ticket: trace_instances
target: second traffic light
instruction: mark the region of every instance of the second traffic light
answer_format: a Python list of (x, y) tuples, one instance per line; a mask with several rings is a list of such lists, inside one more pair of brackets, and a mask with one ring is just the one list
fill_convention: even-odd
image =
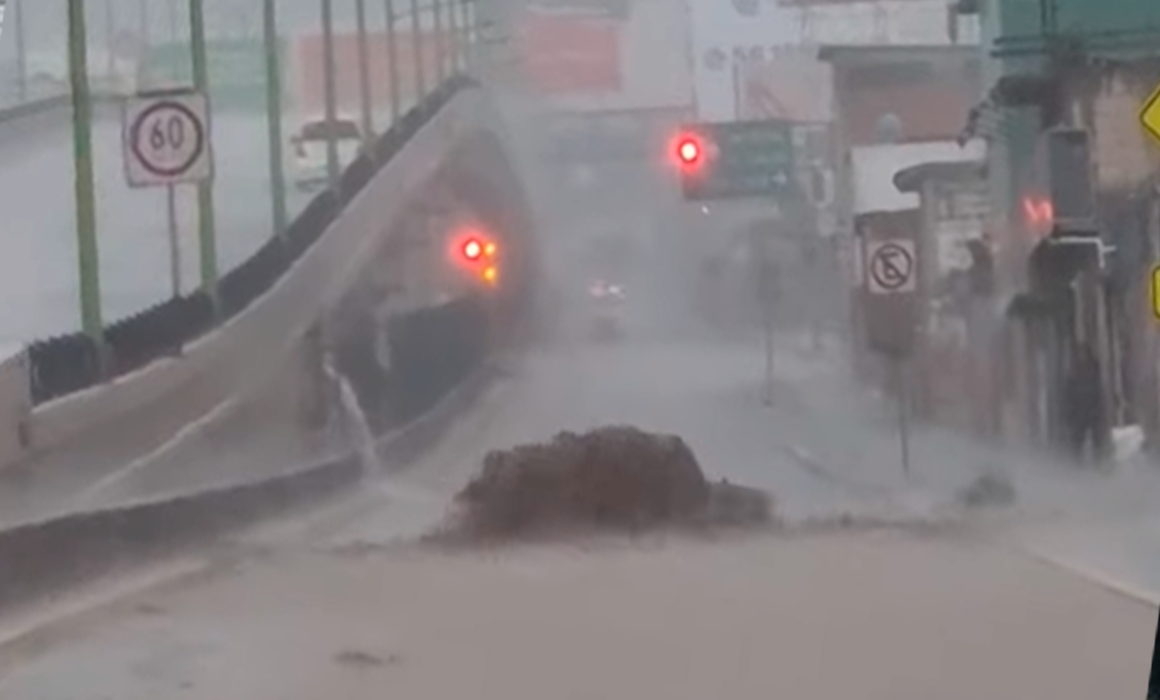
[(471, 233), (460, 238), (456, 247), (461, 264), (481, 281), (489, 285), (495, 285), (498, 281), (498, 247), (496, 243), (481, 234)]
[(759, 121), (691, 124), (680, 128), (670, 143), (670, 159), (675, 161), (685, 199), (692, 201), (777, 196), (782, 195), (791, 183), (793, 172), (793, 144), (790, 124), (781, 121)]
[(676, 149), (676, 155), (681, 165), (686, 166), (694, 166), (700, 163), (702, 159), (703, 149), (702, 143), (698, 137), (691, 135), (684, 135), (678, 138)]

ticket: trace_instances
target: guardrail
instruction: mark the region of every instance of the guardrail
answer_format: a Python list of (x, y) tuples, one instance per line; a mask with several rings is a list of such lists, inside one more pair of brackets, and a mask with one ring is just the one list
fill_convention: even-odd
[[(299, 471), (258, 481), (202, 491), (184, 496), (80, 513), (0, 531), (0, 613), (50, 598), (68, 589), (91, 584), (98, 578), (216, 542), (224, 536), (292, 510), (325, 501), (360, 483), (367, 471), (356, 452), (334, 458)], [(479, 365), (469, 376), (461, 377), (455, 386), (415, 418), (378, 438), (375, 448), (380, 467), (392, 473), (406, 468), (438, 441), (460, 416), (470, 410), (491, 381), (490, 369)]]
[[(202, 327), (197, 294), (114, 324), (105, 332), (114, 355), (111, 367), (121, 374), (101, 382), (94, 348), (88, 338), (77, 334), (29, 346), (29, 385), (34, 407), (28, 420), (30, 441), (19, 462), (56, 461), (71, 468), (98, 471), (129, 461), (163, 443), (183, 425), (206, 414), (227, 397), (256, 390), (293, 351), (294, 343), (344, 293), (412, 199), (449, 158), (474, 158), (458, 145), (474, 142), (475, 135), (495, 136), (500, 115), (472, 79), (456, 77), (411, 111), (376, 142), (367, 157), (361, 158), (343, 173), (343, 187), (333, 194), (321, 194), (293, 224), (287, 242), (273, 241), (222, 280), (227, 319), (220, 327)], [(390, 164), (398, 175), (382, 179), (374, 175)], [(113, 442), (101, 436), (121, 436)]]

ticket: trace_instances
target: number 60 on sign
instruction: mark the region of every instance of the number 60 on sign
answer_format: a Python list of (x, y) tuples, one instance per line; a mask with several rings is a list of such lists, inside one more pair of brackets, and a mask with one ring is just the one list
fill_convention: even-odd
[(123, 150), (126, 178), (130, 187), (154, 187), (201, 181), (212, 177), (211, 143), (207, 114), (208, 110), (204, 95), (194, 91), (182, 90), (142, 94), (128, 100), (125, 105), (123, 123)]

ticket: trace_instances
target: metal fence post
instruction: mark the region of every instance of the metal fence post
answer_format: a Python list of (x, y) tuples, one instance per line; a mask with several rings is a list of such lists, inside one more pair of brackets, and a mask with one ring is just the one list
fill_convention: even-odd
[(287, 227), (287, 213), (282, 133), (282, 95), (279, 48), (277, 28), (276, 0), (263, 0), (263, 32), (264, 40), (267, 95), (267, 118), (269, 149), (269, 169), (271, 181), (272, 221), (275, 237), (285, 238)]
[(84, 0), (68, 0), (69, 40), (68, 47), (73, 115), (74, 162), (81, 317), (83, 330), (99, 348), (103, 348), (103, 326), (101, 312), (99, 273), (99, 257), (96, 233), (96, 220), (91, 130), (91, 103), (87, 67), (87, 42), (84, 7)]
[(451, 42), (450, 58), (451, 60), (451, 73), (456, 74), (462, 71), (460, 47), (461, 43), (459, 33), (458, 0), (449, 0), (450, 4), (448, 9), (449, 25), (448, 35)]
[(361, 128), (364, 145), (368, 150), (374, 139), (374, 126), (372, 108), (372, 97), (370, 83), (365, 0), (356, 0), (356, 16), (358, 60), (361, 118)]
[(410, 0), (412, 32), (412, 41), (415, 64), (415, 99), (416, 103), (422, 100), (426, 92), (422, 33), (418, 0)]
[(397, 39), (396, 30), (396, 21), (397, 17), (394, 5), (394, 0), (385, 0), (385, 9), (387, 40), (388, 68), (388, 76), (390, 96), (391, 122), (392, 126), (398, 122), (401, 113)]
[[(217, 260), (213, 188), (212, 178), (198, 183), (198, 200), (201, 279), (203, 291), (208, 294), (213, 304), (216, 314), (220, 311)], [(190, 0), (190, 29), (194, 87), (205, 96), (211, 108), (210, 121), (212, 125), (212, 102), (209, 98), (209, 87), (203, 7), (203, 0)]]
[(15, 16), (15, 29), (17, 56), (17, 72), (19, 97), (21, 102), (28, 101), (27, 86), (27, 57), (25, 39), (25, 0), (15, 0), (14, 4)]
[(338, 192), (341, 174), (339, 165), (337, 145), (334, 132), (337, 119), (335, 62), (332, 8), (332, 0), (321, 0), (324, 57), (325, 116), (328, 128), (327, 133), (327, 166), (328, 180), (331, 190)]
[(445, 45), (442, 27), (442, 6), (440, 0), (432, 0), (435, 64), (435, 85), (437, 86), (442, 84), (446, 77), (445, 66)]

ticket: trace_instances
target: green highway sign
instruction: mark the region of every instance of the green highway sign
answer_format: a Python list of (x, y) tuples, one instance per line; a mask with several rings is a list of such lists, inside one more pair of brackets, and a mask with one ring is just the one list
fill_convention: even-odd
[(776, 197), (785, 192), (793, 177), (793, 145), (791, 123), (775, 120), (691, 124), (683, 127), (677, 146), (677, 157), (680, 163), (682, 188), (686, 200), (702, 200), (757, 197)]
[(681, 165), (681, 183), (685, 200), (721, 200), (742, 197), (765, 197), (781, 195), (790, 184), (793, 174), (793, 141), (790, 123), (772, 120), (756, 122), (733, 122), (689, 124), (682, 129), (676, 153)]

